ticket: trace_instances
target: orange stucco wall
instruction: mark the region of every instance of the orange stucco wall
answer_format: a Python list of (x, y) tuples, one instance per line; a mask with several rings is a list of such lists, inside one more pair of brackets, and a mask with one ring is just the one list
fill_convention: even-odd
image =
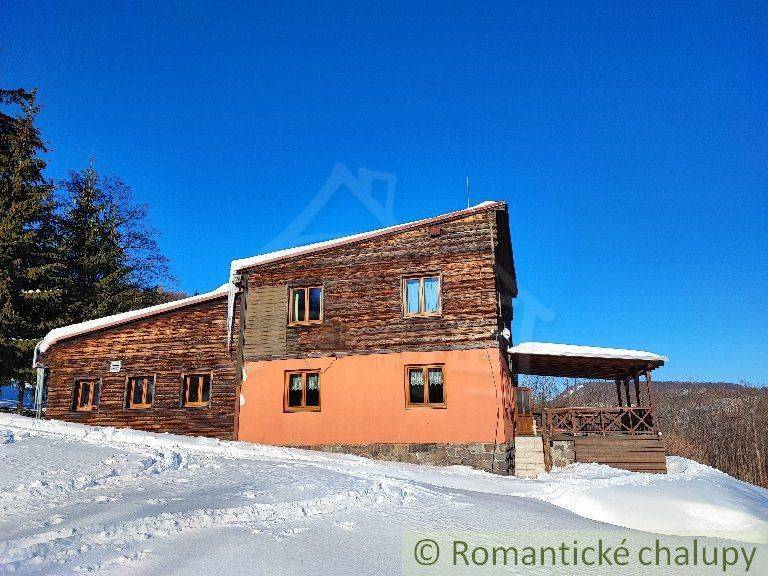
[[(506, 442), (512, 438), (511, 413), (508, 375), (499, 351), (495, 349), (466, 350), (357, 355), (251, 362), (244, 363), (247, 377), (242, 386), (242, 404), (239, 411), (238, 439), (247, 441), (278, 445), (401, 443), (427, 443)], [(446, 408), (405, 407), (405, 365), (444, 363)], [(283, 412), (285, 372), (298, 369), (317, 369), (321, 371), (319, 412)]]

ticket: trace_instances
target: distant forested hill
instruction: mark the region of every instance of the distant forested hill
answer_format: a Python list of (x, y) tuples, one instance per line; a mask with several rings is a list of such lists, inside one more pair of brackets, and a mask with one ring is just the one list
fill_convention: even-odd
[[(654, 411), (668, 454), (683, 456), (715, 467), (742, 480), (768, 487), (768, 389), (731, 383), (691, 382), (654, 382), (655, 407)], [(614, 382), (579, 381), (555, 396), (553, 403), (564, 406), (596, 406), (617, 404)], [(645, 386), (643, 382), (641, 391), (644, 398)]]

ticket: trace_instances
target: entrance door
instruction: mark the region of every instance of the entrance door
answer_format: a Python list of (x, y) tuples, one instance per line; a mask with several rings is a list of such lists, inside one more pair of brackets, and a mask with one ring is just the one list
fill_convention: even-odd
[(515, 399), (515, 434), (523, 436), (530, 436), (534, 434), (532, 408), (531, 389), (523, 387), (514, 387)]

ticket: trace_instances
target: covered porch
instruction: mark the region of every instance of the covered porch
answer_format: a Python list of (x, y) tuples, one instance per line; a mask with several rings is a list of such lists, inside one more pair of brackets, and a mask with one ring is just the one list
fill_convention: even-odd
[(530, 391), (521, 387), (516, 388), (515, 433), (522, 436), (541, 435), (546, 469), (553, 465), (552, 449), (564, 449), (573, 452), (573, 461), (597, 461), (628, 469), (659, 472), (666, 470), (654, 412), (654, 398), (651, 372), (665, 363), (666, 357), (643, 351), (558, 344), (527, 342), (509, 348), (510, 366), (515, 383), (518, 375), (523, 375), (608, 381), (615, 385), (616, 405), (551, 407), (535, 415), (530, 405)]

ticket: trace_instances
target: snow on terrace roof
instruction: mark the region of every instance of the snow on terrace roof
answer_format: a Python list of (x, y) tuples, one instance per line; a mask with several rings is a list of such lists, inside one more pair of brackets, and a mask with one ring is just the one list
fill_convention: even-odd
[(59, 341), (98, 330), (123, 324), (135, 320), (167, 312), (227, 295), (231, 286), (227, 283), (212, 291), (205, 293), (153, 306), (95, 319), (79, 323), (53, 329), (36, 345), (33, 363), (33, 367), (38, 366), (38, 355), (43, 353), (52, 345)]
[(246, 258), (233, 260), (230, 269), (233, 274), (240, 270), (262, 264), (313, 252), (371, 238), (436, 222), (449, 217), (459, 216), (493, 206), (505, 206), (505, 201), (485, 201), (476, 205), (460, 210), (424, 219), (404, 223), (370, 231), (332, 239), (315, 243), (262, 254)]
[(561, 377), (605, 379), (621, 378), (631, 376), (646, 370), (660, 367), (667, 361), (667, 357), (644, 351), (560, 344), (529, 342), (525, 342), (509, 348), (513, 367), (518, 374)]
[(525, 355), (544, 355), (591, 358), (606, 359), (619, 359), (658, 362), (666, 362), (668, 358), (654, 353), (636, 350), (573, 345), (535, 342), (525, 342), (509, 348), (510, 353)]

